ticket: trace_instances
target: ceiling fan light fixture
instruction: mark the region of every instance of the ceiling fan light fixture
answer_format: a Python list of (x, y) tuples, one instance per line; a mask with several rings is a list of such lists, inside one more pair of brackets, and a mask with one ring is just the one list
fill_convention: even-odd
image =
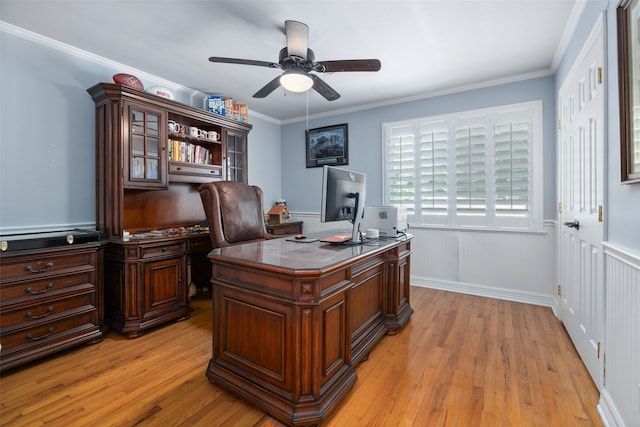
[(302, 71), (296, 70), (289, 70), (283, 74), (280, 78), (280, 84), (288, 91), (298, 93), (305, 92), (312, 88), (313, 84), (313, 79), (306, 73)]

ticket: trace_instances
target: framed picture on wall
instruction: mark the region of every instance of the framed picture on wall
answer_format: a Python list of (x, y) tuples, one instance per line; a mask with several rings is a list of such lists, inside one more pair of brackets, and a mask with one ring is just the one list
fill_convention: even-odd
[(621, 183), (640, 183), (640, 0), (623, 0), (617, 8), (618, 39), (619, 81), (621, 164)]
[(306, 168), (327, 166), (348, 165), (348, 124), (335, 125), (312, 129), (306, 131)]

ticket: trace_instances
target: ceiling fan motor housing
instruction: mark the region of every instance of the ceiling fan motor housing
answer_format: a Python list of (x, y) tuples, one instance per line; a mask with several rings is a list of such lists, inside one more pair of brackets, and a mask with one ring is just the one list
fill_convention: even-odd
[(279, 63), (282, 69), (286, 70), (292, 67), (299, 67), (303, 69), (307, 72), (314, 70), (320, 72), (324, 71), (313, 67), (322, 64), (315, 64), (315, 55), (312, 49), (307, 49), (307, 56), (306, 60), (301, 57), (293, 55), (289, 56), (287, 47), (280, 49), (279, 56)]

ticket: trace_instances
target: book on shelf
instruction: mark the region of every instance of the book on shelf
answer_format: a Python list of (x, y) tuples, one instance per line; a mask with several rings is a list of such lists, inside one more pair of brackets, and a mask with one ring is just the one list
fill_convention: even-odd
[(202, 146), (183, 141), (169, 139), (167, 145), (168, 159), (174, 161), (207, 165), (212, 164), (212, 154), (210, 150)]

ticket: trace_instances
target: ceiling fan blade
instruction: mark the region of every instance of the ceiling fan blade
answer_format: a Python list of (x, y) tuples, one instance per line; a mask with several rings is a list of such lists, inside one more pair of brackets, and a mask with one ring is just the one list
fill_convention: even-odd
[(345, 60), (323, 61), (316, 62), (324, 66), (324, 70), (317, 70), (321, 72), (342, 72), (379, 71), (381, 67), (381, 62), (377, 59), (359, 59), (355, 60)]
[(307, 51), (308, 43), (309, 27), (305, 24), (297, 21), (289, 20), (285, 20), (285, 29), (287, 48), (288, 56), (295, 56), (303, 58), (305, 61), (307, 58)]
[(263, 98), (270, 94), (271, 93), (277, 88), (280, 86), (280, 76), (278, 76), (268, 83), (252, 96), (255, 98)]
[(280, 65), (272, 62), (252, 60), (231, 58), (219, 57), (210, 57), (209, 60), (210, 62), (219, 63), (239, 64), (244, 65), (250, 65), (267, 67), (272, 68), (280, 68)]
[(338, 93), (318, 76), (314, 74), (309, 74), (312, 78), (314, 82), (313, 85), (313, 89), (315, 90), (325, 98), (330, 101), (336, 100), (341, 97), (339, 93)]

